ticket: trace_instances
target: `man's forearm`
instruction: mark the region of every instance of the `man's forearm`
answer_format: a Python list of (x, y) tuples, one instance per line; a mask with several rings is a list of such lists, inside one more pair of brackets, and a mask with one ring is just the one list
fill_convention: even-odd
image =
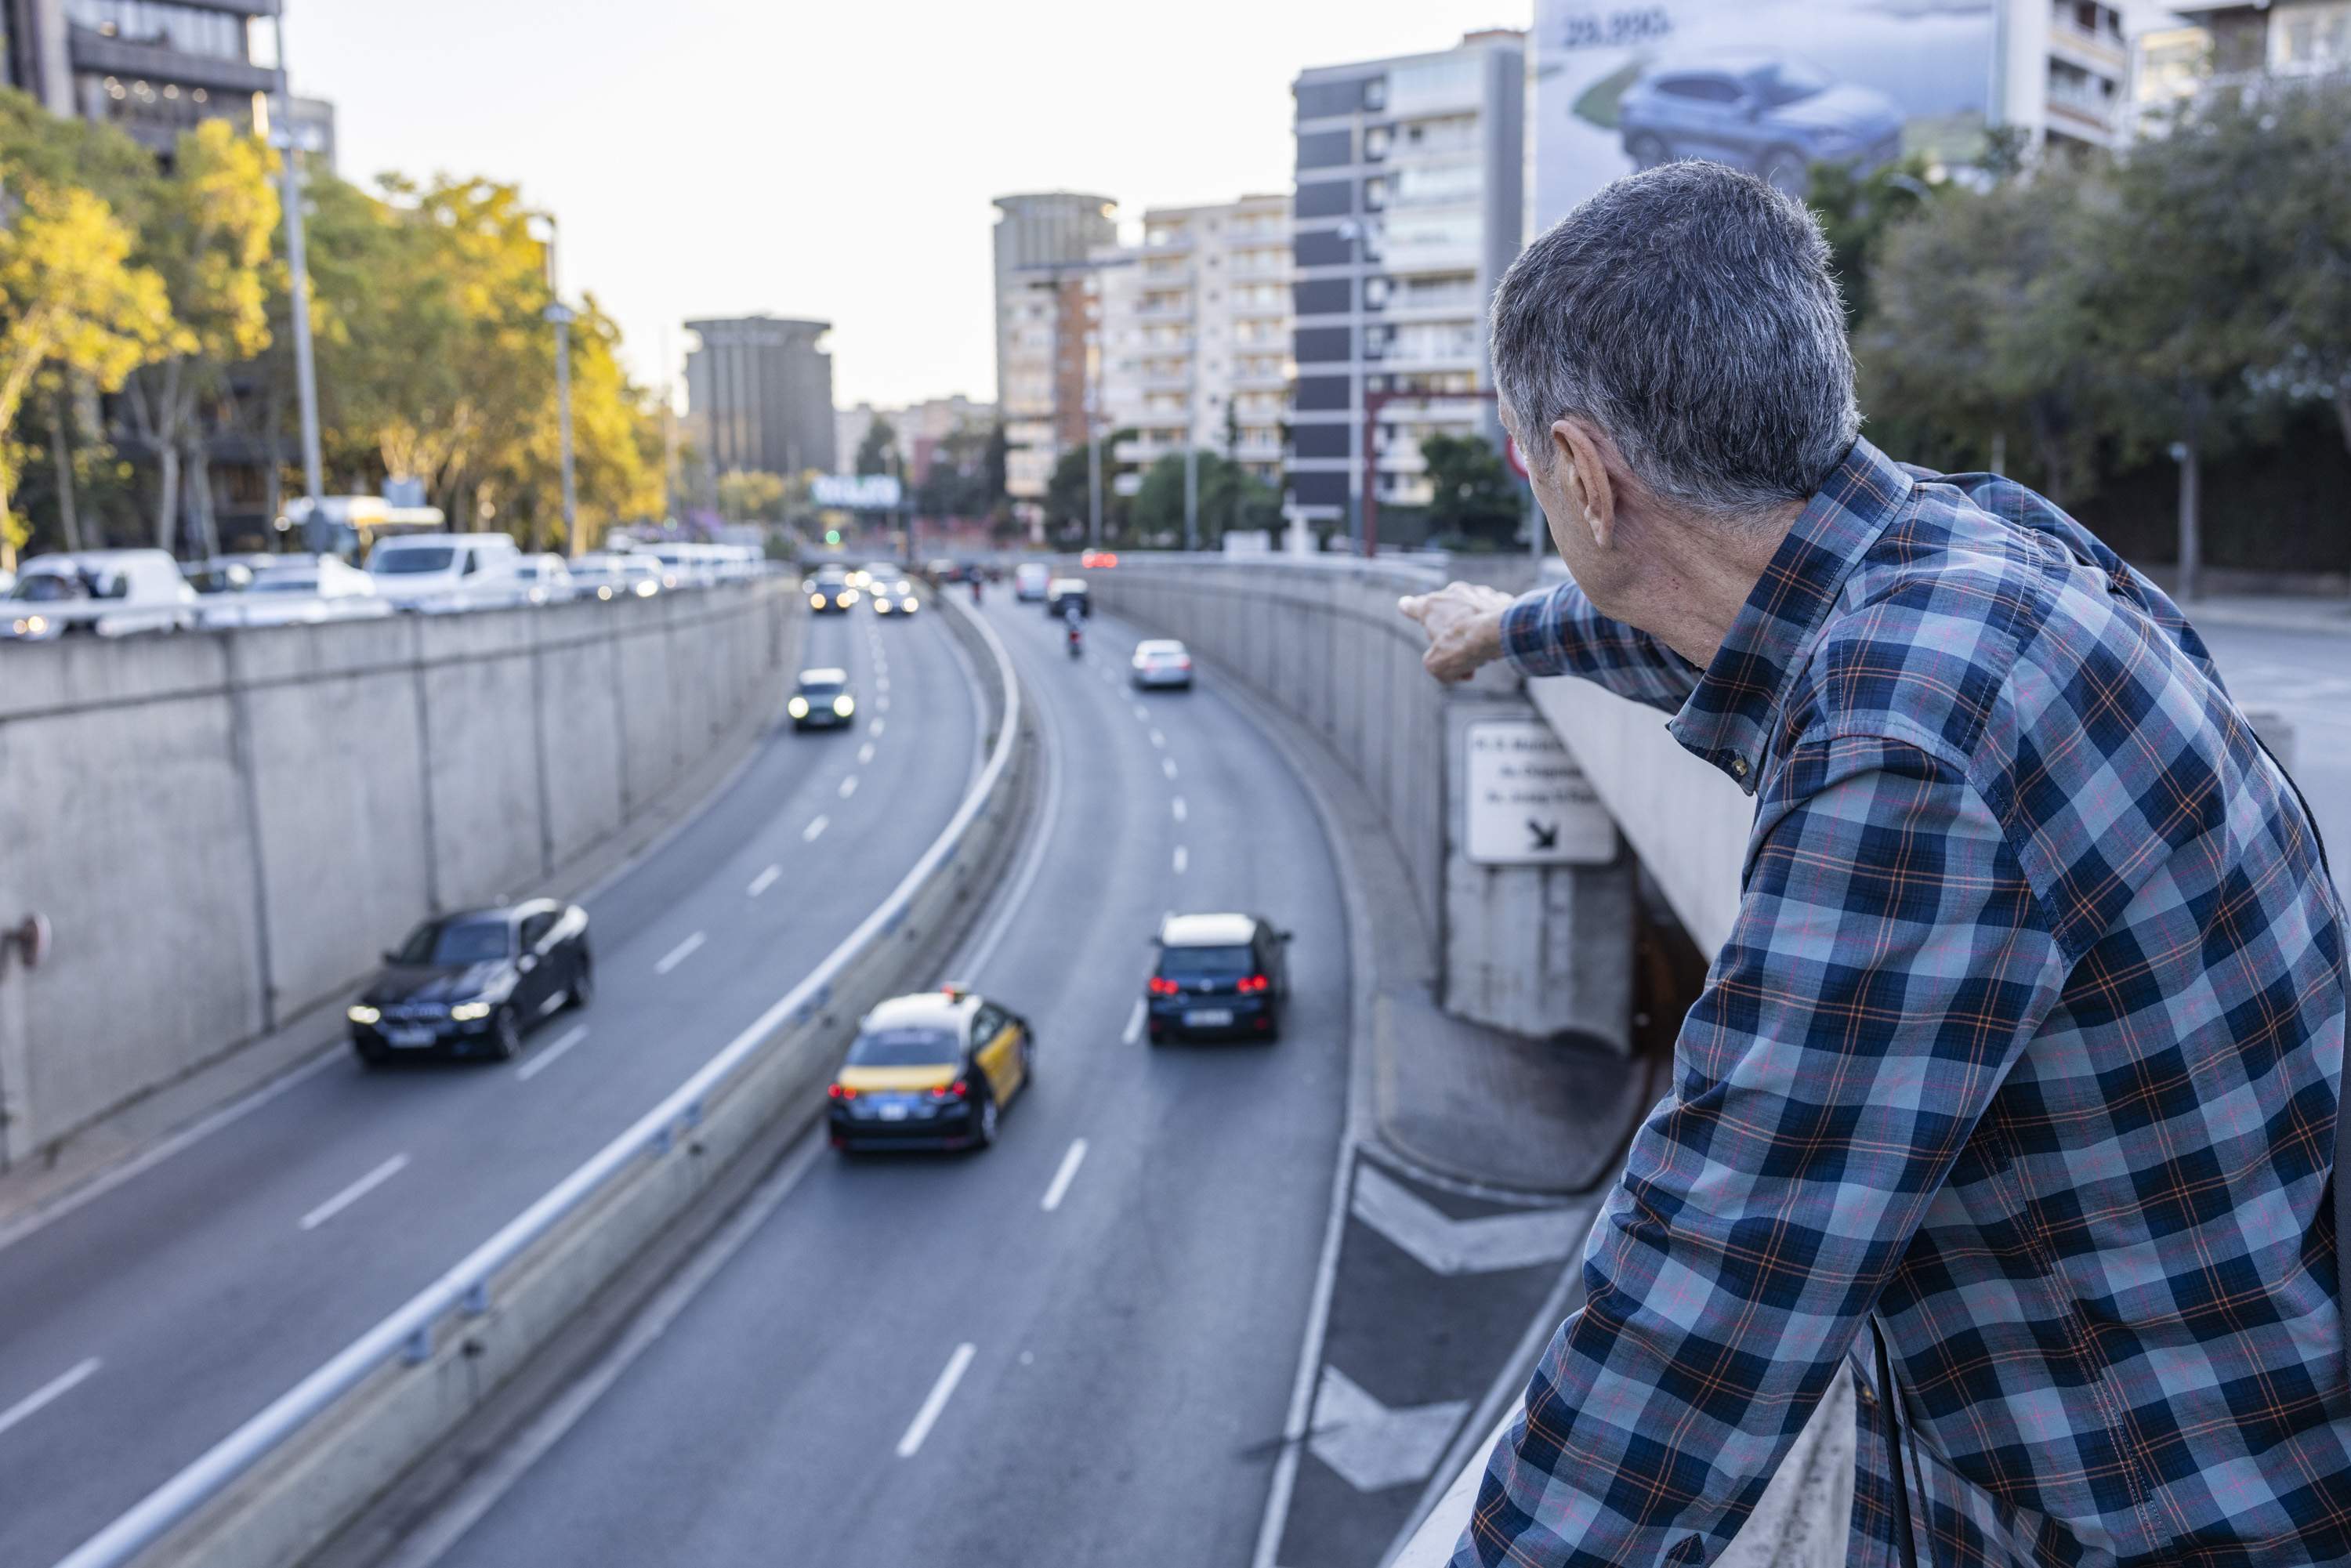
[(1491, 628), (1497, 653), (1521, 674), (1533, 678), (1573, 674), (1586, 678), (1621, 695), (1669, 711), (1678, 708), (1694, 688), (1700, 671), (1653, 636), (1600, 613), (1573, 580), (1521, 596), (1499, 616)]

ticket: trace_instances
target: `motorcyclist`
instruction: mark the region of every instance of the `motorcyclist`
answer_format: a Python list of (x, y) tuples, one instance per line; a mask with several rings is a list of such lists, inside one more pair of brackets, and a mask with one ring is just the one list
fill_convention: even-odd
[(1073, 601), (1065, 604), (1061, 616), (1066, 629), (1066, 639), (1069, 651), (1073, 656), (1081, 651), (1082, 643), (1082, 616), (1078, 605)]
[(975, 607), (981, 603), (983, 596), (983, 579), (976, 573), (969, 579), (970, 596)]

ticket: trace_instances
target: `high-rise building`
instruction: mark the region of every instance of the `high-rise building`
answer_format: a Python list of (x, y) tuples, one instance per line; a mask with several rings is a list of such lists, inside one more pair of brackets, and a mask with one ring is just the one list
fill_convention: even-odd
[(900, 406), (880, 406), (864, 402), (836, 413), (835, 462), (838, 472), (852, 472), (860, 448), (876, 421), (887, 421), (894, 434), (896, 448), (904, 461), (908, 483), (921, 483), (940, 444), (958, 430), (986, 431), (996, 423), (997, 405), (958, 393)]
[(1116, 244), (1115, 203), (1101, 195), (1056, 191), (997, 197), (994, 255), (998, 403), (1007, 427), (1007, 490), (1034, 528), (1040, 521), (1039, 505), (1061, 451), (1085, 439), (1090, 306), (1087, 277), (1095, 252)]
[(116, 125), (160, 154), (169, 155), (180, 132), (207, 119), (226, 119), (249, 131), (267, 127), (266, 96), (275, 87), (274, 5), (262, 0), (0, 0), (7, 80), (55, 112)]
[(829, 322), (757, 316), (696, 320), (684, 324), (700, 340), (686, 359), (688, 434), (715, 475), (738, 469), (789, 476), (808, 470), (832, 471), (835, 434), (831, 355), (822, 342)]
[(1213, 205), (1145, 210), (1141, 245), (1098, 254), (1092, 287), (1098, 328), (1100, 427), (1134, 430), (1138, 434), (1114, 455), (1118, 463), (1144, 467), (1189, 445), (1227, 455), (1277, 487), (1281, 483), (1282, 435), (1290, 378), (1290, 198), (1270, 193)]
[(2179, 16), (2180, 26), (2150, 29), (2137, 38), (2135, 106), (2144, 115), (2220, 83), (2247, 84), (2262, 78), (2283, 80), (2351, 72), (2351, 0), (2176, 0), (2166, 7)]
[(1359, 531), (1363, 514), (1366, 397), (1381, 399), (1371, 459), (1382, 504), (1422, 505), (1429, 498), (1420, 441), (1434, 431), (1501, 438), (1491, 402), (1472, 396), (1489, 384), (1485, 308), (1494, 286), (1522, 245), (1524, 37), (1516, 31), (1476, 32), (1447, 51), (1306, 70), (1296, 78), (1292, 355), (1296, 369), (1289, 479), (1292, 515)]
[(1998, 121), (2022, 132), (2032, 147), (2060, 153), (2118, 147), (2133, 134), (2133, 40), (2174, 25), (2173, 12), (2188, 8), (2155, 0), (2002, 0), (1997, 15), (1995, 82)]

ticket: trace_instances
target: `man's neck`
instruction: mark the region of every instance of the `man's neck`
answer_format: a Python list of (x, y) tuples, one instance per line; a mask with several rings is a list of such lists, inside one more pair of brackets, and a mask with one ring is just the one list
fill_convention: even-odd
[(1781, 511), (1749, 525), (1674, 517), (1648, 523), (1656, 543), (1646, 554), (1656, 564), (1641, 580), (1626, 587), (1625, 610), (1616, 617), (1660, 639), (1701, 670), (1710, 665), (1803, 507), (1792, 502)]

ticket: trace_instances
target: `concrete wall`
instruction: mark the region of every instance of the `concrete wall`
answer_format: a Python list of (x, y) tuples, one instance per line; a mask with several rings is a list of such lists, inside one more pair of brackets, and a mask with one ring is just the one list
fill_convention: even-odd
[(106, 642), (82, 639), (9, 647), (0, 665), (0, 918), (42, 912), (56, 932), (48, 962), (0, 979), (12, 997), (0, 1013), (0, 1157), (16, 1160), (340, 993), (422, 915), (542, 886), (558, 867), (609, 837), (695, 763), (745, 711), (771, 695), (796, 595), (762, 582), (624, 602)]

